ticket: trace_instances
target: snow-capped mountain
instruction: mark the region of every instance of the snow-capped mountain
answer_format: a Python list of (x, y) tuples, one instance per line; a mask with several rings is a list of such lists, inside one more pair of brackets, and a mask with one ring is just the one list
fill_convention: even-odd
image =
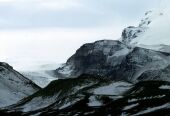
[(170, 18), (169, 11), (165, 10), (164, 11), (160, 10), (156, 10), (158, 11), (150, 11), (146, 12), (144, 17), (141, 21), (138, 27), (131, 26), (127, 28), (122, 32), (122, 36), (120, 40), (121, 41), (126, 44), (132, 46), (136, 46), (151, 49), (159, 51), (168, 52), (170, 53), (170, 46), (169, 48), (170, 42), (170, 32), (169, 34), (170, 27), (167, 25), (170, 25)]
[(170, 61), (170, 53), (167, 53), (139, 47), (129, 47), (123, 43), (119, 42), (120, 41), (108, 40), (102, 40), (92, 43), (83, 45), (72, 57), (68, 59), (67, 63), (62, 67), (58, 68), (56, 71), (57, 76), (61, 78), (70, 78), (79, 76), (83, 74), (90, 74), (97, 75), (101, 76), (105, 78), (109, 78), (113, 80), (117, 80), (135, 82), (145, 80), (157, 80), (170, 81), (169, 74), (170, 76), (170, 67), (169, 69)]
[[(143, 45), (158, 45), (162, 44), (166, 45), (170, 45), (169, 35), (170, 37), (169, 31), (170, 27), (167, 25), (170, 25), (170, 21), (169, 12), (168, 14), (163, 12), (148, 12), (142, 22), (139, 26), (139, 27), (142, 26), (140, 27), (145, 27), (147, 28), (144, 33), (144, 34), (141, 35), (131, 41), (132, 44), (135, 43)], [(146, 25), (147, 24), (149, 25)]]
[(113, 40), (105, 40), (97, 41), (93, 43), (86, 44), (79, 48), (74, 55), (70, 57), (65, 65), (61, 67), (56, 70), (56, 74), (61, 78), (70, 77), (76, 77), (82, 74), (93, 74), (102, 76), (116, 80), (121, 80), (126, 81), (135, 82), (143, 80), (163, 80), (170, 81), (169, 75), (170, 75), (169, 71), (170, 59), (170, 37), (168, 24), (170, 24), (168, 11), (164, 11), (158, 10), (154, 12), (150, 11), (146, 12), (144, 17), (141, 21), (137, 27), (131, 26), (128, 27), (123, 30), (121, 39), (119, 41)]
[(22, 99), (34, 93), (39, 90), (40, 90), (40, 87), (39, 87), (30, 80), (26, 78), (22, 75), (16, 71), (9, 65), (6, 63), (0, 62), (0, 107), (8, 106), (9, 105), (13, 104)]
[(141, 115), (165, 115), (170, 114), (170, 90), (170, 52), (169, 29), (168, 25), (170, 21), (167, 13), (155, 11), (157, 12), (148, 11), (141, 21), (138, 27), (131, 26), (123, 30), (121, 40), (102, 40), (91, 43), (85, 44), (78, 49), (74, 55), (70, 57), (64, 65), (55, 70), (56, 75), (59, 79), (51, 82), (48, 86), (30, 96), (23, 99), (17, 103), (3, 109), (1, 109), (0, 113), (4, 114), (33, 115), (64, 115), (68, 116), (77, 115), (106, 115), (125, 116), (132, 115), (136, 116)]

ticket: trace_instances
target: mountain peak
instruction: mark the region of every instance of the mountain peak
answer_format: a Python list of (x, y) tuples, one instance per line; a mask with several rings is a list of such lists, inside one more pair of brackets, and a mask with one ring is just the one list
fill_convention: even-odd
[[(132, 26), (128, 27), (123, 30), (121, 39), (120, 41), (132, 47), (136, 46), (159, 51), (161, 51), (161, 49), (165, 49), (163, 48), (162, 48), (164, 45), (169, 46), (170, 44), (170, 32), (169, 34), (170, 27), (166, 25), (170, 25), (170, 14), (169, 16), (170, 11), (169, 8), (163, 8), (165, 9), (161, 9), (153, 11), (147, 11), (137, 27)], [(155, 46), (157, 46), (156, 49), (155, 48)], [(170, 50), (166, 50), (166, 51), (170, 51)], [(160, 48), (160, 50), (159, 49), (157, 48)]]

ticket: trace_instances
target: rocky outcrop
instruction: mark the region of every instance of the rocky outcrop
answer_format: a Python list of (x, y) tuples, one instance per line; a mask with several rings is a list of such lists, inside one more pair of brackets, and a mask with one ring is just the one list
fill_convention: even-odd
[(82, 74), (93, 74), (97, 75), (104, 76), (108, 74), (108, 72), (112, 71), (115, 66), (121, 64), (122, 61), (125, 56), (129, 53), (130, 49), (124, 44), (118, 41), (108, 40), (100, 40), (102, 41), (97, 41), (93, 43), (85, 44), (79, 49), (78, 49), (74, 55), (70, 57), (65, 65), (56, 70), (56, 74), (60, 77), (76, 77)]
[(120, 41), (125, 44), (128, 45), (130, 45), (130, 42), (134, 39), (141, 35), (146, 29), (145, 27), (138, 27), (130, 26), (126, 28), (125, 28), (122, 33), (121, 40)]

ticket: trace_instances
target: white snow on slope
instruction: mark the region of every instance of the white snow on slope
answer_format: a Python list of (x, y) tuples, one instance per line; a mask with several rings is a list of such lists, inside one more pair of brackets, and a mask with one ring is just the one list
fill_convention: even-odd
[(138, 47), (150, 49), (152, 50), (159, 51), (163, 52), (170, 53), (170, 46), (168, 45), (158, 44), (160, 45), (145, 45), (141, 44), (137, 46), (140, 46)]
[(141, 35), (132, 41), (132, 43), (136, 43), (140, 45), (140, 44), (147, 45), (157, 45), (161, 44), (170, 45), (170, 32), (169, 34), (170, 27), (166, 25), (170, 25), (170, 18), (168, 18), (167, 14), (162, 14), (162, 16), (160, 12), (160, 16), (154, 19), (149, 26), (149, 27), (145, 32), (145, 33)]
[(0, 107), (2, 107), (10, 105), (14, 103), (15, 103), (23, 98), (28, 96), (32, 94), (38, 90), (40, 89), (37, 86), (33, 85), (33, 83), (29, 80), (24, 77), (17, 72), (12, 69), (12, 68), (5, 66), (0, 65)]
[(131, 84), (130, 83), (124, 82), (115, 82), (113, 83), (112, 83), (108, 85), (103, 86), (96, 89), (94, 89), (93, 93), (97, 95), (119, 95), (128, 90), (129, 88), (130, 90)]
[(122, 49), (118, 51), (116, 51), (116, 52), (113, 56), (117, 57), (127, 55), (129, 52), (129, 50), (124, 48), (125, 49)]
[(146, 13), (144, 18), (142, 20), (139, 26), (143, 27), (147, 27), (147, 28), (144, 33), (140, 35), (136, 38), (131, 41), (131, 44), (136, 44), (140, 46), (145, 45), (159, 45), (163, 44), (166, 45), (170, 45), (170, 36), (169, 29), (170, 31), (170, 26), (167, 25), (170, 25), (170, 8), (168, 7), (170, 4), (170, 2), (169, 2), (165, 0), (163, 4), (165, 4), (160, 8), (156, 9), (155, 11), (151, 11)]
[[(21, 107), (19, 105), (19, 108), (21, 108), (23, 112), (25, 112), (37, 110), (41, 108), (47, 107), (48, 106), (54, 103), (59, 99), (61, 99), (61, 96), (63, 96), (63, 90), (62, 92), (62, 88), (61, 90), (55, 93), (53, 94), (55, 95), (43, 96), (44, 97), (40, 96), (34, 97), (34, 98), (27, 102), (23, 105)], [(56, 107), (57, 108), (61, 109), (68, 106), (69, 104), (73, 104), (79, 100), (81, 99), (77, 98), (72, 100), (70, 100), (70, 95), (72, 95), (76, 93), (78, 91), (84, 88), (92, 86), (94, 83), (92, 82), (88, 84), (86, 83), (81, 84), (83, 85), (77, 85), (72, 88), (69, 88), (71, 89), (67, 92), (64, 92), (65, 95), (64, 96), (67, 96), (68, 98), (68, 99), (66, 98), (64, 103), (60, 102), (63, 104), (58, 103)]]
[(158, 88), (160, 89), (170, 89), (170, 85), (163, 85)]
[(150, 96), (141, 98), (137, 98), (129, 99), (128, 102), (129, 103), (135, 102), (143, 100), (147, 100), (156, 99), (160, 98), (158, 99), (165, 97), (167, 95), (158, 95), (156, 96)]
[(139, 103), (135, 103), (137, 104), (132, 104), (124, 107), (123, 110), (128, 110), (133, 108), (139, 105)]
[(101, 106), (103, 104), (98, 100), (97, 100), (95, 96), (91, 96), (89, 99), (88, 107), (89, 106), (93, 106), (91, 107), (96, 106)]
[(59, 94), (59, 93), (53, 96), (44, 98), (42, 97), (38, 97), (31, 100), (32, 101), (22, 107), (23, 108), (23, 112), (26, 112), (40, 109), (46, 107), (55, 102), (57, 97)]

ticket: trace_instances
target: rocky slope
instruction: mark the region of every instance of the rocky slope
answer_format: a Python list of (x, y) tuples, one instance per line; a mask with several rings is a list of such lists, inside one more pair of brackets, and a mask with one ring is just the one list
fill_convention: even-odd
[(170, 97), (170, 93), (169, 95), (170, 90), (169, 85), (170, 87), (170, 83), (161, 81), (147, 81), (145, 82), (141, 82), (136, 84), (124, 94), (123, 93), (123, 97), (115, 100), (115, 99), (107, 95), (102, 98), (101, 98), (104, 102), (105, 103), (100, 106), (96, 107), (97, 106), (91, 106), (87, 105), (90, 101), (89, 99), (91, 96), (85, 98), (70, 106), (63, 109), (57, 111), (55, 110), (51, 110), (43, 112), (41, 115), (56, 115), (60, 116), (65, 115), (65, 116), (76, 115), (81, 115), (88, 116), (99, 115), (106, 116), (104, 115), (119, 116), (152, 116), (157, 115), (166, 116), (170, 114), (170, 103), (169, 105)]
[[(101, 116), (108, 115), (118, 116), (122, 115), (128, 116), (132, 115), (137, 116), (148, 115), (148, 116), (157, 114), (163, 116), (170, 114), (170, 93), (169, 95), (170, 89), (170, 83), (163, 81), (144, 81), (133, 85), (129, 83), (125, 82), (115, 82), (110, 80), (106, 81), (99, 77), (95, 77), (91, 75), (83, 75), (78, 78), (75, 78), (63, 80), (57, 80), (53, 82), (47, 87), (43, 90), (38, 92), (32, 96), (26, 99), (15, 105), (8, 107), (5, 109), (0, 111), (0, 114), (7, 115), (26, 115), (24, 116), (31, 115), (50, 116), (52, 115), (63, 116), (84, 115), (82, 116), (103, 115)], [(44, 101), (44, 107), (41, 106)], [(78, 86), (77, 84), (78, 81)]]
[(103, 79), (102, 77), (98, 77), (91, 75), (81, 75), (81, 76), (77, 78), (65, 79), (61, 79), (51, 82), (48, 86), (32, 95), (22, 100), (16, 104), (10, 106), (5, 108), (7, 110), (8, 108), (9, 112), (9, 113), (14, 112), (22, 112), (22, 114), (29, 114), (27, 115), (33, 114), (37, 114), (45, 111), (52, 110), (56, 110), (56, 111), (64, 109), (82, 100), (88, 96), (89, 102), (86, 104), (90, 107), (96, 107), (101, 106), (106, 103), (104, 103), (104, 98), (101, 97), (107, 96), (112, 98), (113, 99), (117, 99), (121, 98), (123, 93), (127, 91), (130, 87), (131, 89), (131, 84), (126, 82), (121, 81), (117, 82)]
[(5, 63), (1, 62), (0, 63), (0, 107), (8, 106), (9, 105), (13, 104), (22, 99), (34, 93), (39, 90), (40, 90), (40, 87), (39, 87), (30, 80), (26, 78), (22, 75), (16, 71), (9, 65)]

